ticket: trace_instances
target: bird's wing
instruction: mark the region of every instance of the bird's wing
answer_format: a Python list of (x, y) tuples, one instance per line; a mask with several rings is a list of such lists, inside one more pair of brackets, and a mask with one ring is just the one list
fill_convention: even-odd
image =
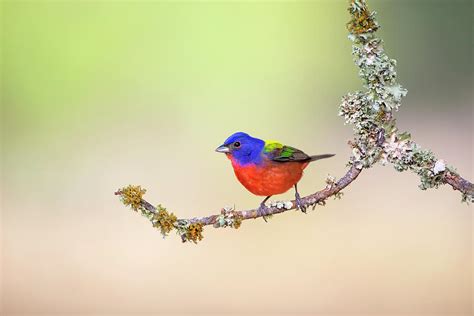
[(273, 141), (266, 141), (264, 148), (264, 154), (270, 159), (274, 161), (281, 162), (304, 161), (308, 161), (312, 158), (306, 154), (302, 151), (293, 147), (284, 145), (280, 143)]

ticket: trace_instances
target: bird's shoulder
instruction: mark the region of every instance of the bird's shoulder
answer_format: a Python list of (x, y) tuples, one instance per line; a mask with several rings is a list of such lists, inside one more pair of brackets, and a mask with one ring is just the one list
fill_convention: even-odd
[(271, 140), (266, 140), (263, 150), (263, 154), (268, 158), (274, 161), (279, 162), (302, 161), (306, 161), (310, 160), (310, 157), (302, 151), (298, 149), (288, 145), (284, 145), (279, 142)]

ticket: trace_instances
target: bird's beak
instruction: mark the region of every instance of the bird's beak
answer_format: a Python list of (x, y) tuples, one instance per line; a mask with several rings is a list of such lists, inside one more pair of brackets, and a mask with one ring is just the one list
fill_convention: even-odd
[(228, 146), (222, 145), (215, 149), (216, 152), (223, 153), (229, 153), (230, 151), (231, 150), (227, 147)]

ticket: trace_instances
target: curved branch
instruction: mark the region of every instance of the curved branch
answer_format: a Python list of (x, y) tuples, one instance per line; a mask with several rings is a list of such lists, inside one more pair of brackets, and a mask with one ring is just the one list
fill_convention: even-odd
[[(266, 217), (292, 210), (297, 209), (296, 200), (292, 200), (287, 202), (275, 202), (263, 212), (261, 212), (257, 209), (239, 211), (231, 209), (223, 209), (220, 214), (212, 215), (204, 217), (197, 217), (189, 219), (178, 219), (177, 222), (186, 221), (192, 224), (201, 224), (202, 226), (219, 224), (218, 222), (220, 218), (228, 213), (235, 217), (240, 217), (241, 220), (255, 219), (261, 217)], [(356, 179), (361, 172), (361, 170), (353, 166), (352, 166), (343, 177), (336, 182), (330, 183), (323, 189), (312, 194), (302, 198), (304, 207), (314, 207), (318, 204), (325, 203), (326, 199), (332, 196), (337, 196), (338, 193)], [(140, 197), (140, 207), (147, 211), (155, 214), (160, 209)], [(116, 191), (115, 195), (122, 196), (126, 194), (124, 189)], [(216, 227), (227, 226), (233, 226), (231, 225), (220, 225)]]

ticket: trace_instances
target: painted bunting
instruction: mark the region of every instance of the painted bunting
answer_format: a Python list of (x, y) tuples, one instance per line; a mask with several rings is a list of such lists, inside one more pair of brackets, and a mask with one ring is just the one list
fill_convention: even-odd
[(266, 197), (260, 204), (259, 211), (264, 211), (266, 207), (265, 203), (271, 196), (284, 193), (294, 186), (297, 206), (301, 211), (306, 212), (306, 209), (298, 192), (297, 185), (303, 174), (303, 170), (307, 167), (310, 162), (335, 156), (332, 154), (328, 154), (309, 156), (302, 151), (293, 147), (287, 146), (275, 141), (264, 141), (242, 132), (237, 132), (225, 140), (224, 144), (218, 147), (216, 151), (225, 154), (231, 161), (234, 172), (237, 178), (243, 186), (253, 194)]

